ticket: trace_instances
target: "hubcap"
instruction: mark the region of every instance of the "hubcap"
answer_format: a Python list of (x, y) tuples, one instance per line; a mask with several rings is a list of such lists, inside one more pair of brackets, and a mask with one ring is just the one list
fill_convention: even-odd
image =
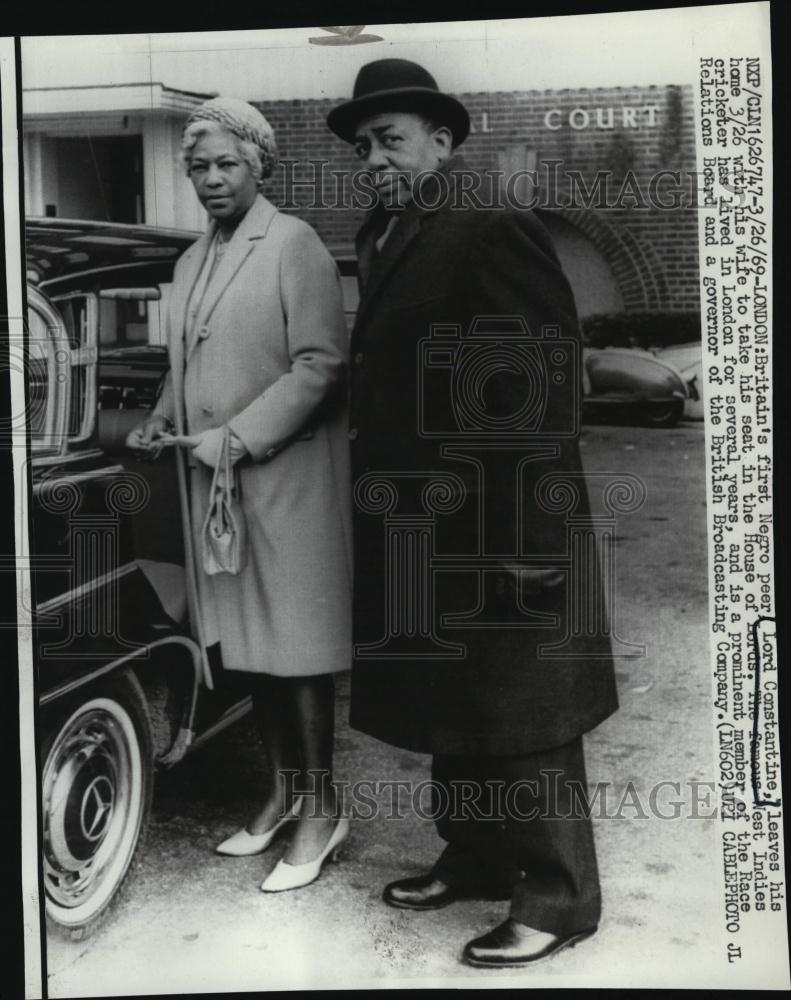
[(109, 778), (103, 775), (98, 775), (89, 785), (83, 797), (80, 813), (81, 834), (90, 844), (101, 840), (109, 826), (115, 797), (114, 788)]
[(97, 698), (78, 709), (62, 727), (48, 755), (43, 774), (44, 872), (48, 910), (60, 923), (77, 925), (88, 920), (108, 903), (121, 881), (131, 861), (139, 834), (143, 802), (142, 758), (134, 724), (123, 706), (110, 698)]

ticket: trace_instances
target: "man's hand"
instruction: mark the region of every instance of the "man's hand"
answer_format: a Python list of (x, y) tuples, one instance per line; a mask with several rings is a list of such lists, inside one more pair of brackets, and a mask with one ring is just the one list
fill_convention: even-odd
[[(161, 443), (179, 445), (191, 448), (194, 456), (209, 467), (215, 468), (220, 460), (224, 434), (224, 427), (207, 430), (194, 435), (164, 435)], [(231, 431), (229, 438), (230, 461), (233, 465), (247, 453), (247, 448), (235, 434)]]
[(167, 418), (160, 414), (154, 414), (141, 424), (134, 428), (127, 436), (125, 443), (127, 448), (131, 450), (140, 458), (155, 459), (159, 457), (163, 444), (161, 437), (167, 430), (170, 424)]

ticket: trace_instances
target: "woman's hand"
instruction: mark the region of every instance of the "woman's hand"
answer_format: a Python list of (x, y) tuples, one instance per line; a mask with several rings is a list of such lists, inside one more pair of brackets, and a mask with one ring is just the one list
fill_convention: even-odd
[[(207, 430), (193, 435), (164, 435), (163, 444), (181, 445), (192, 449), (193, 455), (209, 467), (215, 468), (219, 461), (221, 453), (225, 429), (221, 427)], [(248, 453), (246, 447), (234, 433), (230, 431), (229, 442), (230, 462), (234, 464)]]
[(154, 459), (158, 458), (163, 446), (162, 435), (169, 429), (170, 421), (161, 414), (155, 414), (129, 432), (125, 441), (125, 446), (141, 458)]

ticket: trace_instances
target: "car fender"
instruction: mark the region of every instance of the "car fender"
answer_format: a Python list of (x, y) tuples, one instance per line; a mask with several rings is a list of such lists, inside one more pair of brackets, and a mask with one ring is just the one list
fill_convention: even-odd
[[(75, 691), (127, 666), (133, 668), (147, 694), (165, 703), (168, 688), (177, 685), (178, 698), (170, 710), (175, 714), (158, 749), (159, 763), (171, 764), (182, 757), (192, 741), (196, 703), (203, 676), (203, 661), (199, 645), (186, 634), (186, 584), (183, 566), (143, 560), (129, 563), (81, 587), (67, 592), (37, 607), (37, 629), (40, 705), (46, 709)], [(118, 627), (85, 633), (84, 622), (100, 622), (104, 608), (135, 607), (135, 616), (119, 617)]]
[(635, 348), (587, 349), (584, 356), (584, 367), (590, 383), (590, 395), (617, 398), (627, 401), (653, 401), (671, 399), (687, 399), (687, 389), (683, 377), (676, 367), (646, 351)]

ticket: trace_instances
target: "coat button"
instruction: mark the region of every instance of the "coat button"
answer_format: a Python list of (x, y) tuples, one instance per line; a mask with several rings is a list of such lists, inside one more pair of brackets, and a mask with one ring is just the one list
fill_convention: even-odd
[(209, 405), (203, 405), (202, 410), (203, 414), (208, 415), (213, 415), (214, 411), (213, 407)]
[(357, 352), (354, 357), (354, 363), (358, 365), (362, 364), (364, 356), (361, 352)]
[(358, 435), (358, 428), (351, 428), (348, 433), (349, 440), (353, 441), (357, 439)]
[(198, 337), (203, 340), (209, 336), (210, 331), (208, 326), (201, 326), (198, 331)]

